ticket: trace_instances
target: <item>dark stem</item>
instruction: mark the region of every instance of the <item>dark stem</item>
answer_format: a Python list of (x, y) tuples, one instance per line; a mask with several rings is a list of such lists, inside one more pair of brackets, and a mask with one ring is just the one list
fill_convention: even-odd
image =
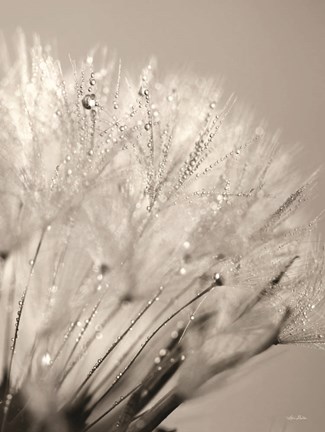
[(133, 422), (127, 430), (127, 432), (153, 432), (156, 427), (164, 420), (183, 402), (184, 402), (184, 398), (180, 394), (176, 393), (172, 390), (154, 406), (146, 412)]

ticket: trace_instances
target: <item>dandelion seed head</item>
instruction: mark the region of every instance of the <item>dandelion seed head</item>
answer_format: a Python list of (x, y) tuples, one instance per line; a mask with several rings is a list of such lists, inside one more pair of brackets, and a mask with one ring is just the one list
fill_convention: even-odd
[[(30, 50), (21, 36), (19, 58), (1, 74), (0, 187), (1, 312), (4, 322), (0, 332), (2, 381), (0, 391), (4, 406), (0, 418), (5, 432), (12, 415), (18, 423), (26, 407), (39, 428), (50, 431), (51, 421), (60, 431), (89, 430), (98, 423), (106, 430), (131, 430), (135, 423), (145, 425), (149, 414), (161, 418), (158, 405), (148, 413), (140, 414), (168, 381), (174, 385), (173, 401), (178, 403), (191, 397), (199, 386), (215, 374), (241, 363), (275, 343), (310, 343), (323, 347), (324, 323), (323, 253), (315, 243), (315, 224), (308, 221), (304, 207), (315, 180), (314, 175), (304, 182), (293, 168), (290, 154), (278, 146), (278, 136), (271, 136), (264, 125), (256, 125), (253, 115), (232, 96), (228, 99), (213, 81), (175, 75), (159, 79), (154, 62), (145, 68), (138, 80), (127, 76), (121, 64), (93, 55), (64, 76), (58, 62), (36, 41)], [(31, 430), (32, 425), (25, 423), (25, 430)]]

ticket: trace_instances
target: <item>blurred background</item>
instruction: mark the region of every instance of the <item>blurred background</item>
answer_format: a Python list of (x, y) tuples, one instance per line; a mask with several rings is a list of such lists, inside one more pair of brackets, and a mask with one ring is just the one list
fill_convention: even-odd
[[(184, 69), (208, 77), (223, 77), (226, 92), (235, 92), (240, 100), (255, 111), (257, 120), (266, 119), (271, 130), (282, 130), (281, 141), (284, 146), (300, 143), (302, 148), (300, 159), (301, 168), (306, 174), (323, 165), (325, 156), (325, 0), (164, 0), (55, 0), (32, 0), (24, 1), (13, 0), (0, 3), (0, 29), (7, 40), (12, 41), (16, 27), (21, 27), (30, 39), (37, 32), (44, 43), (54, 43), (61, 60), (67, 66), (70, 58), (79, 59), (95, 46), (105, 45), (122, 59), (125, 68), (138, 70), (152, 55), (157, 56), (160, 72)], [(258, 361), (238, 374), (218, 391), (193, 401), (171, 416), (167, 424), (178, 428), (178, 432), (284, 432), (322, 432), (325, 428), (325, 352), (294, 347), (276, 347), (264, 355), (268, 361)], [(315, 215), (324, 208), (325, 174), (321, 171), (317, 198), (309, 203)], [(323, 219), (319, 225), (324, 238), (325, 224)]]

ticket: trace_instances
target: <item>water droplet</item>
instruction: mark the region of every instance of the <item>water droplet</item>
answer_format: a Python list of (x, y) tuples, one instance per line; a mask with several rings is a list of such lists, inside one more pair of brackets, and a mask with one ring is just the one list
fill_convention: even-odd
[(218, 286), (222, 286), (223, 284), (223, 280), (221, 275), (219, 274), (221, 273), (215, 273), (213, 277), (214, 280), (216, 285)]
[(51, 364), (52, 360), (50, 355), (48, 352), (42, 356), (41, 361), (42, 366), (49, 366)]
[(216, 102), (212, 101), (210, 104), (210, 108), (213, 109), (217, 108), (216, 107)]
[(162, 349), (159, 351), (159, 355), (162, 357), (163, 357), (167, 354), (167, 350), (166, 349)]
[(56, 293), (58, 289), (59, 288), (55, 285), (54, 284), (51, 288), (50, 286), (50, 292), (52, 293)]
[(95, 94), (87, 94), (82, 100), (82, 104), (84, 108), (89, 110), (95, 107), (96, 103), (96, 98)]
[(145, 89), (142, 87), (144, 86), (140, 86), (138, 93), (140, 96), (144, 96)]
[(255, 134), (258, 136), (262, 136), (264, 133), (264, 129), (260, 126), (255, 129)]
[(141, 398), (143, 398), (147, 396), (148, 395), (148, 391), (149, 390), (145, 389), (141, 392)]

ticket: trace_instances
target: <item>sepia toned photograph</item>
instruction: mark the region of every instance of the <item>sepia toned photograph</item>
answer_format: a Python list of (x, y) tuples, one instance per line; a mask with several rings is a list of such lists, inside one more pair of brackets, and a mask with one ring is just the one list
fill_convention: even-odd
[(0, 11), (0, 432), (323, 432), (325, 428), (325, 215), (325, 0), (14, 0), (2, 3)]

